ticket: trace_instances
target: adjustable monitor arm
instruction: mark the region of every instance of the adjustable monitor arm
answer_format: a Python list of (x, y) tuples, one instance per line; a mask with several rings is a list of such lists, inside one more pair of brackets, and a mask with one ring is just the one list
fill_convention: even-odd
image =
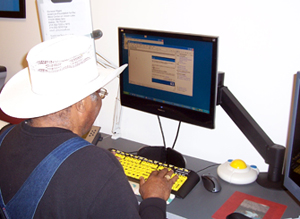
[(218, 88), (217, 105), (220, 105), (248, 139), (263, 158), (268, 165), (269, 163), (268, 173), (260, 173), (258, 177), (257, 182), (261, 185), (268, 188), (278, 189), (282, 189), (282, 182), (283, 178), (282, 173), (283, 164), (285, 152), (285, 147), (278, 145), (274, 144), (273, 142), (260, 127), (251, 116), (239, 102), (224, 84), (224, 73), (218, 73)]

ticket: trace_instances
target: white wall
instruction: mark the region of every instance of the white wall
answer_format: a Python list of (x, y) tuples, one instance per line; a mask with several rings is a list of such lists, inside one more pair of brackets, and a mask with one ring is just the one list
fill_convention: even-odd
[[(101, 52), (114, 62), (118, 64), (117, 26), (170, 31), (219, 36), (219, 58), (218, 71), (225, 71), (225, 84), (261, 126), (274, 142), (282, 145), (286, 144), (287, 132), (292, 85), (292, 77), (300, 68), (300, 37), (298, 8), (300, 7), (300, 2), (296, 0), (284, 1), (267, 0), (263, 1), (217, 0), (208, 1), (198, 0), (156, 0), (148, 1), (132, 0), (128, 1), (120, 0), (91, 0), (94, 29), (101, 29), (105, 35), (100, 39), (96, 41), (97, 50)], [(256, 164), (261, 170), (265, 171), (267, 166), (243, 135), (228, 117), (221, 107), (217, 107), (216, 124), (216, 129), (210, 130), (183, 123), (175, 149), (182, 153), (216, 162), (223, 162), (230, 158), (240, 158), (251, 164)], [(26, 0), (27, 16), (26, 20), (0, 19), (0, 65), (7, 66), (9, 78), (23, 67), (24, 56), (32, 46), (41, 41), (38, 25), (36, 5), (32, 0)], [(156, 116), (132, 110), (123, 107), (121, 125), (122, 137), (150, 145), (162, 145), (161, 136)], [(110, 133), (112, 124), (113, 112), (118, 83), (116, 79), (108, 88), (110, 93), (95, 123), (101, 126), (103, 132)], [(171, 146), (175, 135), (178, 122), (167, 119), (162, 119), (167, 145)]]
[(41, 34), (40, 34), (38, 17), (36, 5), (34, 0), (26, 0), (26, 19), (20, 19), (0, 18), (0, 65), (7, 67), (7, 79), (11, 78), (14, 74), (22, 69), (27, 66), (26, 55), (30, 48), (31, 48), (38, 43), (41, 42)]

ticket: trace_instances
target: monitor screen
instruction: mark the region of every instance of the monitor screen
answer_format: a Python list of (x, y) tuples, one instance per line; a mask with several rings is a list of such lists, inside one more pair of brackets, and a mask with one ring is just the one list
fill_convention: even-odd
[(293, 94), (291, 113), (290, 125), (287, 149), (286, 156), (287, 154), (286, 160), (286, 164), (284, 181), (284, 185), (300, 202), (300, 98), (299, 100), (300, 92), (300, 72), (298, 72), (295, 78), (295, 84)]
[(119, 28), (119, 57), (120, 65), (128, 63), (128, 68), (120, 75), (120, 86), (121, 104), (128, 107), (157, 115), (192, 124), (208, 128), (214, 128), (216, 97), (217, 59), (218, 38), (217, 37), (168, 32), (125, 28)]

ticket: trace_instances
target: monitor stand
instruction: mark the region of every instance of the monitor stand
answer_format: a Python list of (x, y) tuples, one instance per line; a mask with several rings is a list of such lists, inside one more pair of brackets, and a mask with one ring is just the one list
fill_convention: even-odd
[(166, 148), (162, 146), (148, 146), (141, 148), (137, 153), (138, 157), (139, 155), (148, 159), (159, 161), (163, 163), (175, 165), (174, 166), (185, 168), (186, 164), (185, 158), (184, 158), (182, 154), (171, 148)]
[(243, 133), (251, 143), (267, 164), (269, 165), (268, 172), (264, 173), (260, 173), (256, 181), (260, 185), (266, 188), (282, 190), (283, 174), (282, 176), (283, 165), (285, 153), (285, 147), (281, 145), (277, 145), (272, 141), (258, 124), (240, 103), (230, 91), (227, 87), (224, 86), (224, 73), (218, 73), (218, 95), (217, 104), (220, 105), (232, 120)]

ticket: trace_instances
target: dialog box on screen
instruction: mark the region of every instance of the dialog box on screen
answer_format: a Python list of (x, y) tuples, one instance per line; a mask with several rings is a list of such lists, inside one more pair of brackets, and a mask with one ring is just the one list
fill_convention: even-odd
[(129, 76), (129, 83), (145, 86), (185, 95), (192, 96), (194, 91), (192, 89), (193, 81), (194, 49), (183, 47), (174, 47), (167, 45), (160, 45), (147, 43), (143, 42), (129, 41), (127, 43), (128, 52)]

